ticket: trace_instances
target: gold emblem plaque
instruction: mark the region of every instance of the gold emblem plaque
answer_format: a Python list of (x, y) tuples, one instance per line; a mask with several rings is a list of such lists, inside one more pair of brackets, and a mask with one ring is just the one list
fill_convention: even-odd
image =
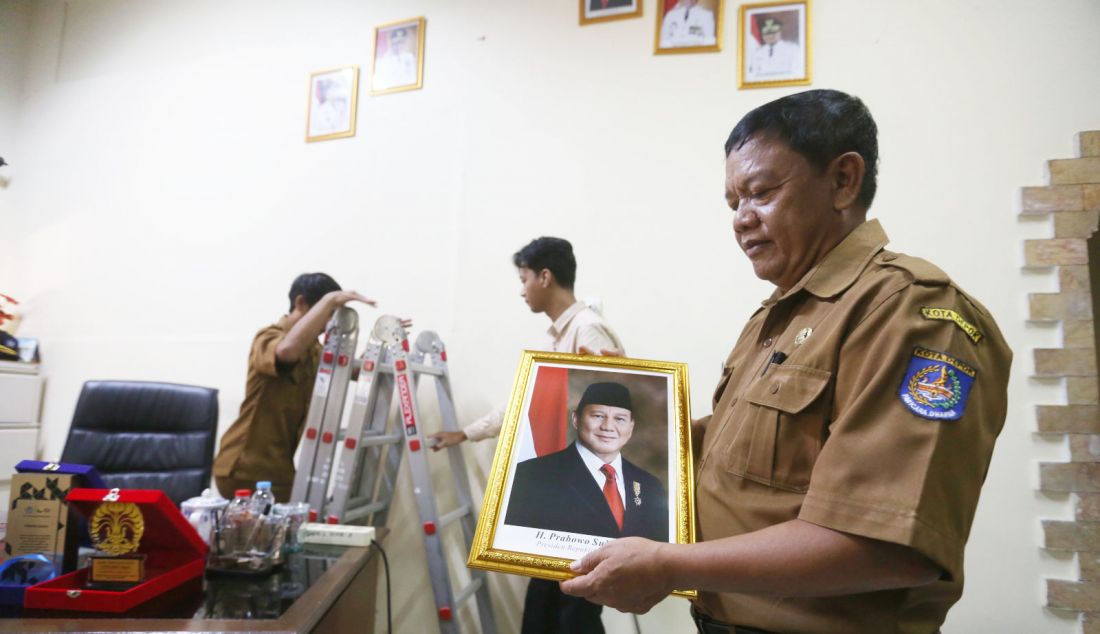
[[(143, 516), (137, 504), (114, 501), (105, 501), (96, 510), (90, 519), (89, 530), (91, 541), (98, 550), (105, 554), (92, 556), (87, 585), (127, 586), (141, 583), (144, 579), (144, 569), (145, 555), (137, 553), (145, 529)], [(116, 489), (106, 499), (117, 498)]]

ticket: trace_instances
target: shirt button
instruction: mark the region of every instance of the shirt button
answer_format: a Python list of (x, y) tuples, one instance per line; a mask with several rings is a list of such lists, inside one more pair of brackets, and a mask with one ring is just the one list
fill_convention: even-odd
[(780, 389), (780, 383), (776, 383), (771, 386), (770, 391), (771, 394), (776, 394)]
[(762, 343), (762, 347), (767, 348), (771, 346), (773, 342), (773, 338), (769, 337)]

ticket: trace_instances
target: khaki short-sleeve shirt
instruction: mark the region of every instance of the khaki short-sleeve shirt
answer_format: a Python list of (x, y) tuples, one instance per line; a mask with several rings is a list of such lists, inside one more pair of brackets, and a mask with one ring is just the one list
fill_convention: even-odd
[(835, 530), (912, 547), (945, 570), (940, 580), (922, 587), (834, 597), (780, 598), (735, 594), (700, 593), (699, 609), (720, 621), (780, 632), (935, 632), (962, 591), (964, 549), (995, 441), (1005, 419), (1011, 353), (989, 312), (954, 285), (942, 271), (924, 260), (882, 250), (888, 239), (876, 220), (859, 226), (795, 286), (782, 295), (777, 291), (749, 321), (725, 364), (697, 467), (697, 508), (701, 539), (713, 540), (754, 531), (797, 518)]
[(290, 329), (289, 321), (285, 317), (277, 323), (260, 330), (254, 338), (249, 359), (245, 394), (238, 417), (221, 438), (219, 451), (214, 466), (214, 476), (252, 481), (269, 480), (275, 485), (292, 486), (295, 472), (293, 457), (303, 430), (322, 348), (321, 343), (313, 343), (298, 362), (292, 365), (278, 364), (275, 350)]

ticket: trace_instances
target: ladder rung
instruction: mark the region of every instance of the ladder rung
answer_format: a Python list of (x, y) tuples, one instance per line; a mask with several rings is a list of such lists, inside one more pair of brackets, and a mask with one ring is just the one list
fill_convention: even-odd
[(456, 595), (454, 603), (456, 607), (461, 607), (479, 589), (483, 583), (483, 578), (475, 578)]
[(390, 444), (396, 444), (402, 440), (403, 440), (403, 436), (399, 434), (391, 434), (393, 435), (375, 436), (369, 436), (360, 440), (358, 446), (363, 447), (369, 447)]
[[(412, 372), (419, 374), (425, 374), (435, 376), (443, 376), (443, 370), (434, 366), (413, 363), (408, 365)], [(393, 374), (394, 372), (393, 364), (387, 363), (378, 365), (380, 371), (389, 374)]]
[(471, 511), (467, 505), (463, 505), (450, 512), (441, 516), (440, 519), (440, 526), (445, 527), (468, 514)]
[(389, 501), (385, 500), (357, 507), (353, 507), (350, 503), (348, 509), (344, 512), (343, 523), (351, 523), (355, 520), (359, 519), (386, 508), (388, 505)]
[(418, 364), (412, 364), (411, 367), (416, 373), (427, 374), (435, 376), (443, 376), (443, 370), (434, 366)]

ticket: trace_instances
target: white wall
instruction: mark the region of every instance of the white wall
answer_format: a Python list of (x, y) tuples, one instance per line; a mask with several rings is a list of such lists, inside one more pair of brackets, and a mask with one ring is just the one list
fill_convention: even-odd
[[(232, 421), (243, 390), (246, 351), (253, 331), (283, 314), (287, 284), (297, 272), (320, 269), (382, 301), (382, 310), (415, 317), (418, 327), (438, 330), (449, 345), (460, 416), (471, 418), (506, 397), (521, 346), (537, 343), (547, 323), (522, 305), (509, 254), (537, 235), (561, 235), (573, 240), (579, 259), (578, 295), (599, 295), (633, 357), (686, 360), (692, 368), (693, 414), (707, 413), (717, 370), (748, 314), (768, 292), (735, 248), (722, 195), (722, 142), (746, 110), (798, 89), (736, 90), (736, 4), (728, 6), (723, 53), (652, 56), (653, 1), (643, 18), (578, 27), (575, 3), (531, 0), (262, 2), (258, 0), (2, 0), (0, 4), (0, 154), (14, 165), (0, 169), (0, 290), (26, 302), (21, 335), (41, 337), (48, 384), (41, 456), (58, 457), (81, 383), (94, 377), (166, 380), (214, 386), (221, 390), (222, 428)], [(1016, 220), (1020, 186), (1043, 184), (1043, 160), (1070, 155), (1074, 132), (1100, 128), (1099, 6), (1094, 0), (929, 2), (818, 0), (813, 9), (814, 86), (838, 88), (862, 96), (880, 123), (881, 189), (873, 211), (893, 238), (893, 248), (933, 259), (994, 312), (1015, 351), (1011, 410), (988, 478), (968, 552), (968, 588), (944, 631), (1075, 631), (1074, 623), (1043, 610), (1041, 575), (1074, 577), (1076, 564), (1041, 554), (1038, 517), (1070, 517), (1070, 502), (1035, 494), (1037, 461), (1063, 459), (1067, 448), (1035, 437), (1032, 405), (1060, 401), (1059, 386), (1032, 381), (1030, 347), (1058, 345), (1057, 331), (1025, 325), (1026, 293), (1056, 288), (1050, 274), (1021, 272), (1021, 239), (1049, 235), (1048, 225)], [(309, 72), (352, 63), (368, 74), (373, 25), (417, 15), (428, 17), (424, 90), (376, 98), (361, 90), (357, 137), (313, 144), (302, 141)], [(400, 632), (431, 628), (429, 593), (417, 578), (398, 574), (395, 606)], [(689, 631), (683, 601), (670, 600), (642, 619), (643, 632)], [(523, 583), (499, 574), (493, 582), (505, 631), (516, 627)], [(417, 543), (395, 536), (390, 547), (417, 567)], [(470, 447), (483, 474), (492, 455), (491, 442)], [(610, 614), (613, 631), (632, 631), (627, 617)], [(413, 521), (407, 499), (394, 518)]]

